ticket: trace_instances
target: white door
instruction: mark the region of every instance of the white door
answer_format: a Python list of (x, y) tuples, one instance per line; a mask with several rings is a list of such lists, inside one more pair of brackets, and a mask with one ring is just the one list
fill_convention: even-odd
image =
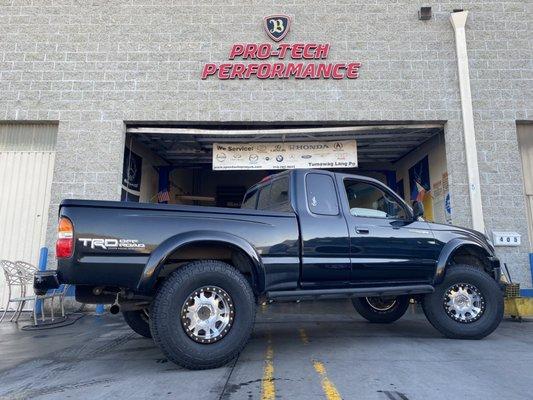
[(528, 224), (530, 244), (530, 251), (533, 251), (533, 124), (518, 124), (517, 127), (519, 143), (523, 168), (524, 185), (526, 200), (526, 207), (528, 211), (528, 216), (529, 224)]
[[(0, 124), (0, 259), (6, 259), (12, 261), (22, 260), (37, 266), (39, 257), (39, 250), (44, 245), (46, 231), (55, 153), (55, 147), (57, 132), (57, 125), (39, 124)], [(0, 308), (4, 307), (6, 286), (3, 271), (0, 271)]]

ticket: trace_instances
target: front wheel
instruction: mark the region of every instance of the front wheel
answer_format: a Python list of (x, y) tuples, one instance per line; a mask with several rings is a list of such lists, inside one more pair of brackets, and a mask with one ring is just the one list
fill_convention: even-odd
[(409, 298), (406, 296), (389, 296), (385, 297), (373, 297), (353, 298), (352, 303), (357, 312), (363, 317), (373, 323), (391, 323), (397, 320), (403, 316), (407, 310), (409, 305)]
[(454, 265), (448, 270), (442, 283), (437, 286), (434, 292), (425, 296), (422, 305), (425, 314), (430, 323), (446, 337), (460, 339), (481, 339), (494, 331), (503, 319), (504, 307), (503, 294), (497, 282), (485, 272), (475, 267), (467, 265)]
[(158, 290), (151, 307), (150, 314), (151, 331), (155, 342), (170, 361), (189, 369), (207, 369), (222, 366), (237, 356), (244, 347), (252, 332), (255, 316), (255, 299), (252, 289), (244, 276), (231, 265), (218, 261), (205, 260), (193, 262), (178, 269), (168, 276)]

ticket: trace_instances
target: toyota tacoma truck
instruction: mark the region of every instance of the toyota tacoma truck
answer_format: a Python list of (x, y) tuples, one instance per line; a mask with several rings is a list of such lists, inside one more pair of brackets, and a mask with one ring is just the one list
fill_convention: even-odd
[(233, 359), (243, 349), (251, 334), (258, 302), (309, 299), (350, 298), (355, 310), (372, 323), (391, 323), (406, 313), (410, 301), (420, 302), (428, 321), (447, 338), (480, 339), (494, 331), (503, 318), (503, 299), (500, 264), (492, 245), (484, 234), (468, 229), (428, 222), (423, 219), (423, 205), (416, 201), (411, 208), (393, 191), (373, 178), (319, 170), (291, 170), (268, 177), (248, 190), (240, 209), (194, 206), (105, 201), (65, 200), (61, 203), (56, 251), (58, 269), (36, 274), (34, 288), (41, 293), (62, 283), (76, 285), (76, 299), (83, 303), (110, 304), (111, 313), (122, 312), (126, 323), (138, 334), (152, 338), (169, 360), (186, 368), (201, 369), (218, 367)]

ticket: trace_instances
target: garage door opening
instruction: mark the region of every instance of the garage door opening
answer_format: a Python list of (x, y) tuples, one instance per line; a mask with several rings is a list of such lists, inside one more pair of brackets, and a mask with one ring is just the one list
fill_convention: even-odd
[[(330, 125), (312, 123), (278, 124), (195, 124), (191, 125), (146, 123), (127, 123), (122, 192), (122, 200), (127, 201), (230, 207), (240, 207), (245, 191), (251, 186), (269, 175), (282, 171), (276, 163), (283, 168), (288, 153), (280, 153), (276, 162), (273, 148), (297, 143), (310, 151), (296, 153), (290, 157), (319, 157), (314, 147), (304, 144), (326, 144), (331, 151), (341, 143), (350, 145), (354, 141), (356, 167), (345, 167), (341, 162), (338, 169), (323, 163), (325, 169), (370, 176), (388, 185), (409, 203), (418, 198), (424, 202), (426, 219), (443, 223), (452, 221), (448, 184), (443, 121), (415, 123), (334, 124)], [(230, 152), (219, 154), (220, 144), (233, 148), (254, 149), (253, 153), (245, 153), (247, 166), (240, 167), (240, 155)], [(254, 151), (259, 147), (268, 150), (264, 153)], [(222, 166), (229, 170), (213, 170)], [(253, 165), (247, 160), (253, 156)], [(232, 162), (236, 163), (233, 170)]]

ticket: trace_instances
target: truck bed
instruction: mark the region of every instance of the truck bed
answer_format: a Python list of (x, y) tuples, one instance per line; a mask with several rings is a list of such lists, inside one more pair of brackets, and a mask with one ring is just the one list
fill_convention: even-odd
[(198, 206), (155, 204), (127, 202), (83, 200), (69, 200), (61, 202), (59, 216), (69, 218), (74, 224), (74, 235), (75, 245), (73, 257), (58, 260), (58, 272), (63, 280), (76, 284), (89, 285), (118, 285), (134, 290), (153, 251), (164, 242), (180, 235), (209, 237), (209, 233), (230, 235), (247, 240), (261, 256), (262, 261), (269, 270), (267, 286), (277, 288), (288, 288), (298, 281), (299, 267), (299, 234), (297, 218), (295, 212), (283, 212)]

